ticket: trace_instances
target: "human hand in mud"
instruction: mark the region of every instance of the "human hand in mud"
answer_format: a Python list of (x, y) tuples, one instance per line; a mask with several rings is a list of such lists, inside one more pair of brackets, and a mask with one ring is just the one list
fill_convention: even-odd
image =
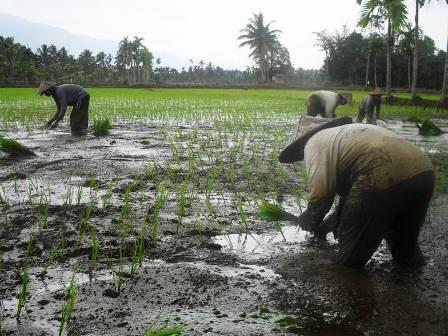
[(298, 218), (298, 224), (301, 229), (312, 232), (315, 234), (320, 235), (320, 226), (318, 222), (316, 221), (315, 217), (309, 209), (306, 209)]

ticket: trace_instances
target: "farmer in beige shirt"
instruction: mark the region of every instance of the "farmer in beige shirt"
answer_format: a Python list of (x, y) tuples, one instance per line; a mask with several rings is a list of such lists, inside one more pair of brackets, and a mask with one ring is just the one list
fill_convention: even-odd
[[(310, 117), (301, 117), (295, 138), (281, 153), (279, 158), (281, 162), (292, 162), (304, 159), (307, 171), (309, 187), (309, 200), (308, 207), (299, 218), (299, 227), (320, 235), (333, 231), (340, 244), (338, 262), (348, 266), (361, 267), (367, 262), (385, 237), (395, 262), (421, 262), (421, 254), (417, 242), (418, 237), (434, 187), (434, 172), (432, 164), (427, 155), (415, 146), (392, 132), (374, 125), (352, 124), (350, 118), (344, 117), (329, 119)], [(334, 213), (324, 220), (332, 205), (336, 195), (339, 195), (339, 202)]]

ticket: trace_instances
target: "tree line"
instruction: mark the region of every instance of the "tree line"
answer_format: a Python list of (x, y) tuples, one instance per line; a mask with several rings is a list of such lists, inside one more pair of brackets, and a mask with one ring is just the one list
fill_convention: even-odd
[[(59, 82), (69, 82), (98, 85), (133, 85), (142, 84), (163, 85), (164, 83), (173, 84), (248, 85), (257, 83), (259, 70), (255, 67), (248, 67), (244, 70), (225, 69), (210, 62), (200, 61), (196, 64), (191, 59), (188, 66), (179, 69), (161, 66), (161, 58), (154, 59), (153, 55), (143, 43), (143, 39), (137, 36), (132, 39), (125, 37), (119, 42), (117, 54), (113, 56), (102, 51), (96, 54), (87, 49), (83, 51), (76, 57), (70, 54), (65, 47), (58, 48), (54, 45), (41, 45), (35, 52), (28, 47), (15, 42), (13, 37), (6, 37), (0, 36), (0, 85), (33, 85), (42, 80), (49, 80)], [(323, 74), (317, 70), (294, 69), (289, 64), (288, 73), (288, 78), (294, 85), (318, 85), (323, 79)]]
[[(442, 99), (447, 95), (448, 83), (448, 39), (447, 43), (447, 51), (437, 50), (433, 40), (423, 34), (419, 26), (419, 9), (426, 5), (431, 0), (415, 0), (415, 20), (413, 24), (407, 18), (408, 11), (404, 0), (355, 0), (361, 7), (358, 26), (363, 29), (364, 34), (355, 31), (349, 32), (345, 26), (342, 31), (333, 34), (323, 31), (315, 33), (317, 37), (317, 44), (325, 53), (325, 59), (321, 70), (325, 75), (326, 79), (338, 85), (364, 85), (366, 88), (370, 86), (385, 86), (387, 95), (391, 95), (391, 87), (408, 87), (411, 93), (411, 97), (415, 99), (417, 86), (432, 89), (442, 89)], [(242, 30), (238, 39), (243, 41), (239, 47), (248, 46), (251, 51), (249, 55), (258, 66), (259, 78), (263, 81), (271, 81), (272, 73), (277, 71), (288, 73), (289, 52), (279, 41), (280, 30), (271, 28), (273, 21), (266, 24), (262, 13), (254, 13), (249, 22)], [(281, 60), (276, 64), (271, 60)], [(439, 0), (447, 4), (448, 0)]]
[(407, 20), (407, 9), (403, 0), (355, 0), (361, 7), (358, 26), (363, 30), (349, 30), (346, 26), (332, 34), (326, 31), (316, 32), (316, 46), (326, 53), (322, 69), (308, 70), (293, 67), (288, 49), (279, 41), (280, 30), (272, 28), (273, 21), (266, 23), (262, 13), (252, 15), (237, 37), (240, 47), (249, 47), (254, 65), (243, 70), (229, 70), (202, 60), (196, 64), (190, 59), (190, 65), (179, 69), (161, 66), (161, 58), (154, 60), (153, 54), (143, 43), (143, 38), (136, 36), (132, 39), (125, 37), (119, 42), (118, 50), (115, 56), (101, 52), (94, 54), (87, 49), (75, 57), (64, 47), (44, 44), (34, 52), (29, 48), (15, 42), (13, 37), (0, 37), (0, 85), (25, 85), (34, 84), (43, 79), (61, 82), (72, 82), (99, 85), (162, 85), (166, 83), (210, 85), (247, 85), (265, 83), (279, 83), (304, 87), (343, 86), (385, 87), (387, 94), (391, 93), (391, 87), (406, 88), (415, 96), (417, 87), (421, 88), (442, 90), (442, 97), (447, 96), (448, 64), (448, 52), (436, 48), (433, 40), (422, 32), (418, 25), (418, 10), (430, 0), (416, 0), (415, 24)]

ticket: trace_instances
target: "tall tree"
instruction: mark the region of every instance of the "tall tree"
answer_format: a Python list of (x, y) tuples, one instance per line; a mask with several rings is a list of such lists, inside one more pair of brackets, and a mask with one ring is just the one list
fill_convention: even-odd
[(394, 45), (395, 33), (402, 27), (406, 20), (407, 10), (404, 0), (355, 0), (362, 6), (360, 19), (358, 25), (364, 28), (371, 24), (379, 25), (382, 22), (387, 21), (387, 46), (386, 55), (387, 60), (386, 71), (386, 94), (391, 96), (392, 70), (392, 50)]
[(237, 38), (244, 41), (240, 43), (239, 47), (243, 47), (248, 46), (252, 51), (249, 56), (254, 59), (255, 63), (259, 66), (261, 77), (263, 81), (268, 81), (268, 59), (267, 61), (268, 52), (272, 50), (277, 42), (277, 36), (282, 32), (279, 30), (271, 30), (270, 26), (274, 22), (272, 21), (266, 24), (264, 22), (264, 18), (262, 13), (256, 14), (254, 12), (253, 17), (249, 18), (249, 22), (244, 28), (240, 30), (241, 35)]
[[(415, 52), (417, 40), (414, 31), (410, 23), (404, 24), (404, 29), (399, 31), (398, 40), (398, 50), (401, 54), (407, 58), (407, 74), (408, 88), (411, 93), (411, 97), (415, 97), (415, 87), (416, 71), (413, 67), (415, 64)], [(412, 76), (411, 73), (411, 66), (412, 68)]]
[(441, 100), (445, 100), (448, 95), (448, 37), (447, 40), (447, 47), (445, 55), (445, 59), (444, 72), (442, 87), (441, 96)]

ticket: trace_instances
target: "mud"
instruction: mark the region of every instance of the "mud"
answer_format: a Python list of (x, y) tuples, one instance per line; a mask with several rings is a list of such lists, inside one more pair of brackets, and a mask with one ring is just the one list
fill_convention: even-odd
[[(73, 138), (66, 128), (50, 131), (33, 130), (6, 134), (14, 137), (36, 153), (35, 157), (19, 159), (0, 156), (1, 201), (0, 249), (2, 263), (0, 267), (1, 335), (58, 335), (62, 306), (67, 300), (67, 289), (74, 273), (77, 280), (77, 296), (73, 314), (63, 333), (67, 335), (142, 335), (149, 326), (184, 326), (184, 334), (195, 335), (446, 335), (448, 331), (448, 265), (447, 194), (441, 191), (434, 200), (421, 235), (421, 247), (428, 263), (420, 269), (400, 268), (393, 264), (386, 246), (382, 245), (363, 270), (352, 270), (335, 265), (333, 261), (337, 252), (337, 243), (330, 234), (325, 241), (318, 240), (290, 223), (280, 228), (256, 220), (254, 195), (259, 191), (244, 179), (242, 165), (236, 165), (236, 181), (228, 181), (221, 174), (209, 196), (214, 211), (208, 211), (205, 194), (193, 195), (203, 187), (207, 168), (218, 164), (210, 157), (197, 161), (197, 181), (192, 183), (188, 192), (190, 198), (181, 225), (178, 221), (176, 191), (173, 186), (161, 211), (155, 239), (150, 227), (144, 237), (144, 258), (136, 270), (132, 270), (132, 254), (143, 220), (154, 215), (159, 178), (168, 176), (173, 183), (181, 182), (189, 166), (186, 144), (184, 153), (175, 153), (173, 143), (180, 143), (193, 133), (198, 133), (197, 142), (204, 141), (213, 129), (210, 125), (159, 126), (148, 123), (116, 123), (109, 136), (98, 138), (90, 135), (80, 138)], [(447, 157), (447, 136), (425, 138), (419, 136), (415, 125), (397, 120), (378, 122), (432, 152)], [(34, 236), (29, 258), (29, 288), (20, 320), (16, 319), (17, 302), (31, 231)], [(283, 186), (276, 190), (277, 198), (287, 210), (298, 213), (293, 198)], [(247, 216), (245, 223), (233, 202), (236, 187)], [(270, 161), (274, 148), (259, 153), (252, 166)], [(96, 232), (99, 248), (97, 263), (92, 265), (92, 230)], [(287, 169), (285, 184), (297, 184), (297, 173)], [(266, 178), (273, 174), (266, 167), (267, 172), (251, 171), (251, 179)], [(213, 151), (228, 151), (234, 138), (230, 137), (225, 147)], [(249, 153), (254, 144), (246, 141), (242, 152)], [(448, 124), (444, 119), (435, 122), (446, 131)], [(91, 211), (88, 221), (84, 221), (90, 203)], [(129, 208), (124, 210), (126, 197), (130, 197)], [(50, 258), (53, 246), (59, 249)], [(231, 161), (231, 157), (223, 157), (223, 161)], [(251, 192), (242, 195), (243, 188)], [(110, 189), (110, 198), (104, 206)]]

